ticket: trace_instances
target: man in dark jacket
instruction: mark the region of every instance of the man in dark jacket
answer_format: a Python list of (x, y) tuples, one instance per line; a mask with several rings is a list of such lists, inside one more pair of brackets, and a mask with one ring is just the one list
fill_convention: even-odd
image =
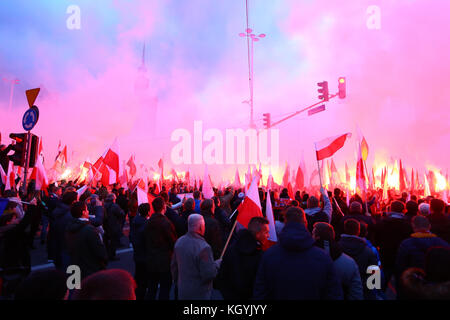
[(400, 201), (392, 201), (391, 208), (392, 212), (388, 214), (376, 223), (375, 228), (374, 241), (376, 246), (380, 247), (380, 256), (383, 269), (385, 276), (385, 282), (383, 288), (385, 289), (390, 279), (394, 272), (396, 255), (401, 242), (409, 237), (413, 231), (409, 222), (404, 216), (404, 203)]
[(375, 225), (373, 219), (363, 213), (363, 208), (360, 202), (356, 201), (354, 201), (350, 203), (350, 205), (348, 215), (346, 215), (341, 219), (339, 229), (339, 236), (340, 238), (340, 234), (344, 233), (344, 223), (349, 219), (354, 219), (358, 221), (359, 222), (364, 222), (367, 226), (367, 237), (368, 239), (372, 239), (374, 231), (373, 230)]
[(263, 254), (256, 277), (254, 289), (254, 298), (260, 300), (274, 299), (279, 300), (307, 300), (330, 299), (343, 299), (343, 292), (331, 259), (325, 251), (314, 246), (314, 241), (311, 235), (305, 227), (306, 221), (305, 215), (302, 209), (295, 207), (290, 207), (286, 213), (286, 224), (280, 234), (278, 243), (271, 247)]
[(104, 228), (105, 234), (104, 236), (105, 246), (107, 250), (109, 260), (119, 260), (116, 256), (116, 251), (120, 244), (120, 239), (122, 235), (122, 229), (123, 221), (125, 218), (125, 214), (123, 210), (115, 203), (116, 197), (114, 193), (111, 193), (106, 196), (104, 207), (105, 209)]
[[(432, 247), (450, 247), (448, 243), (430, 232), (430, 224), (426, 217), (416, 216), (412, 219), (412, 227), (414, 232), (411, 237), (401, 242), (396, 259), (396, 268), (395, 273), (396, 279), (400, 279), (403, 272), (409, 268), (419, 268), (424, 269), (427, 250)], [(397, 293), (397, 297), (402, 298), (401, 294)]]
[(354, 259), (358, 266), (364, 291), (364, 296), (366, 300), (376, 299), (375, 298), (374, 292), (368, 289), (366, 284), (368, 276), (367, 269), (370, 266), (378, 266), (377, 258), (374, 252), (368, 246), (365, 239), (360, 237), (360, 222), (355, 219), (347, 219), (344, 224), (344, 232), (341, 237), (339, 244), (345, 254)]
[(134, 252), (133, 256), (135, 264), (135, 275), (134, 277), (137, 285), (136, 290), (136, 299), (139, 300), (144, 299), (147, 289), (147, 283), (145, 258), (144, 231), (145, 225), (147, 221), (150, 210), (150, 205), (147, 203), (142, 203), (138, 208), (138, 213), (135, 217), (131, 223), (130, 230), (130, 241), (133, 247)]
[(444, 212), (445, 206), (444, 200), (436, 199), (432, 199), (430, 203), (430, 215), (428, 218), (431, 224), (431, 232), (432, 232), (450, 244), (450, 217), (446, 216)]
[(81, 202), (75, 202), (71, 208), (71, 212), (73, 219), (68, 225), (66, 231), (66, 240), (68, 252), (71, 259), (71, 263), (80, 267), (82, 280), (83, 279), (96, 272), (106, 268), (107, 260), (106, 250), (95, 229), (89, 222), (89, 212), (85, 204)]
[(63, 194), (62, 202), (55, 209), (50, 216), (49, 245), (50, 250), (49, 255), (54, 258), (54, 263), (57, 269), (65, 272), (70, 263), (70, 259), (65, 244), (65, 238), (66, 228), (73, 218), (70, 211), (70, 206), (77, 200), (78, 194), (74, 191), (68, 191)]
[(165, 201), (166, 209), (165, 215), (172, 223), (174, 225), (177, 236), (177, 238), (183, 235), (187, 232), (187, 228), (184, 218), (179, 215), (177, 211), (171, 208), (172, 205), (167, 192), (165, 191), (164, 191), (160, 193), (160, 197)]
[(262, 246), (267, 240), (269, 235), (269, 230), (268, 221), (262, 217), (253, 217), (248, 224), (248, 229), (243, 229), (238, 232), (236, 240), (225, 253), (217, 278), (217, 284), (225, 300), (230, 300), (234, 299), (241, 300), (248, 300), (252, 298), (253, 294), (253, 287), (260, 260), (263, 253)]
[(41, 244), (47, 243), (48, 244), (47, 240), (48, 232), (47, 234), (47, 229), (49, 226), (49, 219), (51, 214), (61, 201), (60, 199), (61, 193), (61, 188), (57, 187), (53, 184), (48, 189), (49, 193), (48, 197), (44, 197), (44, 203), (45, 201), (47, 207), (47, 211), (43, 213), (42, 218), (42, 226), (40, 238), (41, 240)]
[(200, 208), (201, 210), (201, 214), (204, 218), (205, 224), (205, 233), (204, 237), (205, 239), (211, 247), (213, 251), (213, 255), (215, 260), (220, 257), (223, 246), (222, 230), (219, 223), (215, 218), (213, 214), (215, 210), (214, 202), (210, 199), (206, 199), (201, 202)]
[(165, 202), (160, 196), (153, 200), (152, 205), (154, 212), (144, 227), (144, 232), (145, 256), (148, 284), (149, 296), (150, 300), (155, 300), (159, 284), (160, 287), (159, 296), (159, 300), (168, 300), (172, 281), (170, 265), (174, 247), (177, 238), (174, 226), (164, 214), (166, 210)]

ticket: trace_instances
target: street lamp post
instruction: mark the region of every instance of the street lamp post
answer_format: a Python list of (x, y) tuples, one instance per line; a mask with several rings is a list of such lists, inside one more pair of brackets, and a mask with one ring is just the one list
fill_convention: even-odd
[(254, 121), (253, 94), (253, 83), (254, 85), (253, 76), (253, 69), (254, 47), (254, 42), (258, 41), (266, 36), (265, 34), (260, 34), (257, 36), (251, 32), (254, 30), (247, 28), (245, 33), (240, 33), (239, 36), (247, 38), (248, 52), (249, 75), (249, 82), (250, 98), (249, 102), (251, 111), (250, 112), (250, 128), (257, 129)]
[(9, 111), (11, 111), (12, 110), (12, 106), (14, 90), (14, 85), (18, 84), (20, 83), (18, 79), (15, 79), (9, 80), (5, 78), (3, 78), (3, 81), (7, 83), (8, 82), (12, 83), (11, 84), (10, 94), (9, 107)]

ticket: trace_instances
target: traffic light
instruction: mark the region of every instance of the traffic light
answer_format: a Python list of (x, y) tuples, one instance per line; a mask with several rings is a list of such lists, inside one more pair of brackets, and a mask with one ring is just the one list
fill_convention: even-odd
[(264, 127), (267, 129), (269, 129), (271, 126), (271, 117), (270, 113), (264, 113), (263, 116)]
[(9, 135), (11, 139), (15, 140), (16, 144), (12, 145), (12, 149), (14, 152), (14, 154), (10, 155), (9, 158), (14, 164), (14, 165), (24, 167), (25, 165), (26, 155), (27, 135), (28, 134), (24, 133), (17, 134), (12, 133)]
[(345, 77), (340, 77), (338, 81), (338, 86), (339, 92), (338, 94), (340, 99), (344, 99), (346, 96), (346, 81)]
[(325, 101), (329, 101), (329, 97), (328, 82), (326, 81), (324, 81), (317, 84), (319, 87), (318, 92), (321, 94), (318, 98)]
[(30, 149), (30, 153), (29, 168), (33, 168), (35, 165), (36, 160), (38, 155), (38, 151), (39, 139), (36, 135), (32, 134), (31, 144)]

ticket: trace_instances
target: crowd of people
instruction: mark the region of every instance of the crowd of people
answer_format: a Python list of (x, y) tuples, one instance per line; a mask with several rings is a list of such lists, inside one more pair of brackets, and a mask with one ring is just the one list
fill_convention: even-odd
[[(214, 190), (214, 197), (204, 200), (201, 190), (182, 183), (167, 183), (160, 189), (154, 184), (149, 185), (150, 203), (138, 204), (136, 192), (113, 186), (89, 186), (82, 190), (70, 180), (49, 185), (46, 191), (35, 191), (31, 182), (24, 197), (20, 191), (1, 189), (1, 198), (8, 199), (0, 221), (0, 296), (4, 299), (38, 299), (101, 300), (113, 299), (162, 300), (202, 300), (217, 297), (217, 291), (224, 300), (316, 300), (321, 299), (354, 300), (386, 300), (388, 290), (398, 299), (450, 299), (450, 224), (449, 205), (436, 197), (423, 197), (406, 192), (397, 197), (391, 194), (389, 201), (382, 201), (382, 191), (369, 191), (363, 198), (356, 194), (347, 199), (341, 190), (298, 191), (292, 199), (284, 187), (270, 191), (277, 241), (269, 241), (269, 220), (266, 216), (267, 192), (261, 187), (259, 193), (263, 216), (253, 217), (246, 228), (236, 223), (243, 190), (230, 187)], [(121, 244), (125, 225), (129, 226), (129, 241), (133, 249), (134, 274), (118, 269), (108, 269), (109, 262), (120, 259), (116, 253)], [(46, 245), (48, 258), (54, 264), (54, 268), (32, 272), (30, 255), (35, 239)], [(81, 269), (81, 288), (68, 290), (66, 269), (73, 264)]]

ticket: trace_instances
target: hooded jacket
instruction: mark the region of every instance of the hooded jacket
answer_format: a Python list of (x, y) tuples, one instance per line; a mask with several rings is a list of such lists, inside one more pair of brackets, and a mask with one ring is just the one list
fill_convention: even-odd
[(92, 225), (90, 225), (88, 221), (83, 221), (79, 219), (74, 219), (67, 225), (66, 236), (67, 249), (71, 259), (71, 264), (78, 265), (81, 270), (81, 277), (84, 278), (96, 272), (106, 268), (107, 258), (106, 250), (97, 233)]
[(343, 295), (342, 288), (333, 265), (333, 262), (329, 255), (323, 250), (314, 246), (314, 241), (311, 235), (303, 224), (296, 222), (291, 222), (286, 224), (279, 236), (279, 242), (270, 248), (263, 254), (258, 270), (255, 282), (254, 293), (254, 298), (258, 300), (304, 300), (335, 299), (343, 299)]
[(244, 229), (238, 232), (238, 233), (235, 241), (225, 253), (217, 278), (217, 284), (225, 300), (235, 299), (242, 300), (248, 300), (252, 298), (253, 294), (253, 287), (260, 260), (263, 252), (260, 244), (249, 230)]

